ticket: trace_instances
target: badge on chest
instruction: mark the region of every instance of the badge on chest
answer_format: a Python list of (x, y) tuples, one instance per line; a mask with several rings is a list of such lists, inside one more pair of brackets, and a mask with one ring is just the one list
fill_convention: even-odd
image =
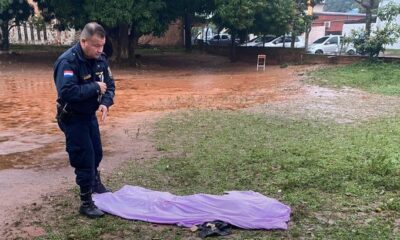
[(99, 71), (101, 72), (97, 72), (95, 73), (97, 78), (97, 81), (104, 82), (104, 75), (103, 71)]

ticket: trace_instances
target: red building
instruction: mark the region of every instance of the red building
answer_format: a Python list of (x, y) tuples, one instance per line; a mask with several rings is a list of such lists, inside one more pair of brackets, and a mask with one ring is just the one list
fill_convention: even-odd
[(341, 35), (342, 33), (344, 23), (348, 23), (354, 21), (356, 22), (365, 21), (366, 16), (365, 14), (353, 13), (349, 13), (329, 12), (315, 12), (314, 15), (318, 18), (313, 21), (312, 26), (313, 27), (321, 26), (325, 26), (325, 35), (334, 34), (336, 34)]

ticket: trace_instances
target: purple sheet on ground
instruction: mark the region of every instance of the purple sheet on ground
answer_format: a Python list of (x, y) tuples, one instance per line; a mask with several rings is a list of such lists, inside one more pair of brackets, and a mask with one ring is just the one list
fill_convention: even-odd
[(224, 195), (218, 195), (198, 194), (186, 196), (177, 196), (167, 192), (158, 192), (135, 186), (125, 186), (115, 193), (94, 194), (93, 198), (97, 207), (108, 213), (119, 216), (126, 219), (147, 221), (146, 222), (169, 224), (176, 224), (180, 226), (188, 227), (210, 221), (219, 220), (226, 222), (243, 229), (287, 229), (287, 222), (289, 221), (291, 209), (287, 206), (274, 199), (265, 196), (259, 193), (251, 191), (231, 191)]

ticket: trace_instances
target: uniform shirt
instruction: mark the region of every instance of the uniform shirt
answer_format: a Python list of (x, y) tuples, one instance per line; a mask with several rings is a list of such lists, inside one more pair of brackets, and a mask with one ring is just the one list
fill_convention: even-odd
[[(79, 42), (69, 49), (60, 56), (55, 63), (54, 68), (54, 79), (56, 86), (59, 100), (63, 103), (68, 103), (68, 108), (67, 109), (77, 114), (88, 115), (94, 114), (101, 103), (109, 108), (113, 104), (113, 100), (115, 93), (115, 85), (108, 63), (104, 54), (97, 59), (87, 59), (85, 58)], [(107, 91), (100, 97), (100, 88), (96, 81), (100, 81), (103, 79), (107, 86)]]

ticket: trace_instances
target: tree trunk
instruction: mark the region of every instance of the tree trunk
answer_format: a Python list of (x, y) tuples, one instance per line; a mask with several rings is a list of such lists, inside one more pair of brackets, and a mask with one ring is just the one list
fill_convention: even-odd
[(236, 33), (232, 32), (231, 35), (231, 47), (230, 56), (231, 62), (236, 62), (236, 46), (235, 41), (236, 37)]
[(130, 38), (129, 43), (129, 50), (128, 55), (129, 61), (130, 63), (134, 63), (135, 59), (135, 45), (134, 40)]
[(286, 35), (283, 35), (282, 38), (282, 47), (285, 48), (286, 46), (286, 40), (285, 42), (286, 38)]
[(113, 54), (109, 60), (111, 62), (116, 62), (117, 60), (117, 56), (119, 55), (118, 51), (119, 53), (119, 45), (117, 37), (113, 36), (109, 36), (111, 40), (111, 44), (113, 48)]
[(191, 31), (191, 18), (190, 14), (186, 13), (185, 13), (184, 17), (184, 21), (185, 39), (185, 47), (186, 51), (191, 51), (192, 47), (192, 43), (191, 40), (192, 36)]
[(366, 38), (368, 39), (370, 37), (371, 31), (372, 15), (372, 9), (370, 8), (366, 8)]
[(291, 38), (291, 48), (294, 48), (295, 47), (295, 43), (296, 37), (294, 33), (292, 33)]
[(108, 40), (110, 41), (108, 47), (111, 47), (112, 49), (112, 56), (108, 58), (109, 62), (116, 62), (119, 50), (119, 46), (118, 41), (119, 37), (118, 36), (119, 32), (119, 28), (118, 27), (110, 28), (105, 27), (106, 32)]
[(262, 35), (262, 39), (263, 45), (261, 46), (265, 47), (265, 35), (266, 34)]
[(43, 38), (46, 43), (47, 41), (47, 27), (45, 22), (43, 25), (43, 34), (44, 34)]
[(28, 37), (27, 25), (26, 22), (24, 22), (23, 27), (24, 31), (24, 35), (25, 43), (27, 44), (29, 40)]
[(122, 24), (119, 26), (119, 30), (118, 34), (119, 36), (117, 40), (117, 47), (116, 60), (119, 62), (128, 60), (129, 56), (129, 37), (128, 33), (129, 27), (127, 24)]
[(38, 41), (41, 41), (41, 25), (39, 24), (36, 25), (37, 37)]
[[(8, 24), (4, 24), (4, 22), (1, 26), (2, 38), (1, 44), (0, 46), (1, 50), (6, 51), (10, 50), (9, 49), (9, 37)], [(6, 23), (8, 23), (7, 21)]]
[(135, 63), (136, 59), (135, 58), (135, 49), (138, 43), (139, 37), (136, 31), (134, 26), (132, 26), (131, 29), (129, 36), (129, 50), (128, 55), (130, 62), (131, 63)]
[(31, 39), (32, 42), (35, 42), (34, 31), (34, 27), (32, 23), (29, 23), (30, 27)]
[(306, 26), (305, 39), (305, 47), (306, 51), (308, 47), (309, 35), (310, 34), (312, 27), (311, 29), (311, 25), (309, 22)]
[(240, 38), (239, 43), (241, 44), (245, 43), (248, 39), (248, 36), (247, 31), (240, 31), (239, 34), (239, 40)]
[(207, 24), (206, 32), (206, 36), (204, 40), (204, 37), (203, 40), (206, 46), (207, 44), (208, 46), (208, 39), (209, 25)]

